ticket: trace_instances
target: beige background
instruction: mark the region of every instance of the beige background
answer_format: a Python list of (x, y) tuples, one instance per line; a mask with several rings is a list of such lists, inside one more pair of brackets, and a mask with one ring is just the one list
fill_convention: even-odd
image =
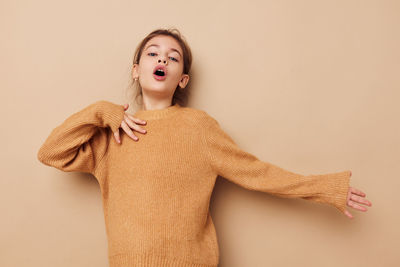
[(211, 210), (219, 240), (222, 267), (305, 266), (399, 266), (400, 258), (398, 251), (400, 236), (399, 223), (400, 95), (399, 91), (400, 79), (400, 6), (399, 1), (357, 1), (353, 0), (329, 1), (115, 1), (28, 1), (2, 0), (0, 4), (1, 101), (2, 131), (0, 198), (0, 266), (108, 266), (106, 235), (99, 187), (93, 176), (77, 173), (67, 173), (42, 165), (36, 158), (37, 151), (52, 129), (73, 113), (97, 100), (103, 99), (122, 104), (127, 102), (125, 91), (130, 74), (130, 65), (136, 45), (152, 30), (159, 27), (177, 27), (184, 35), (192, 48), (194, 58), (190, 81), (193, 91), (189, 106), (205, 110), (214, 117), (241, 147), (262, 159), (298, 173), (313, 174), (352, 170), (351, 185), (364, 191), (373, 205), (366, 213), (348, 208), (355, 218), (351, 220), (334, 208), (326, 205), (311, 203), (301, 199), (282, 199), (265, 193), (248, 191), (219, 177), (212, 197)]

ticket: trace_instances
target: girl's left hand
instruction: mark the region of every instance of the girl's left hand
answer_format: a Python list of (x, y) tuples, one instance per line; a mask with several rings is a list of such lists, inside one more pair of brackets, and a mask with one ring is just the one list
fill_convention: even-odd
[[(370, 206), (372, 206), (372, 203), (364, 198), (366, 195), (365, 193), (360, 190), (357, 189), (352, 187), (349, 187), (349, 189), (346, 202), (348, 204), (346, 205), (362, 211), (368, 211), (366, 210), (368, 209), (363, 206), (356, 204), (356, 202)], [(352, 214), (349, 211), (345, 210), (344, 213), (351, 219), (353, 218)]]

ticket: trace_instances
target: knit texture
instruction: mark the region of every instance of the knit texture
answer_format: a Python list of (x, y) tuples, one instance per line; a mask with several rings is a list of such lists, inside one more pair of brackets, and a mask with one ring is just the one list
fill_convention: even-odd
[(133, 140), (120, 128), (121, 144), (116, 143), (113, 134), (119, 127), (124, 117), (124, 107), (102, 99), (73, 114), (51, 132), (39, 150), (37, 156), (40, 162), (67, 172), (71, 171), (90, 173), (98, 180), (101, 190), (108, 245), (109, 267), (147, 266), (173, 266), (214, 267), (219, 265), (219, 247), (213, 222), (209, 212), (209, 204), (216, 178), (220, 176), (246, 189), (264, 192), (287, 198), (298, 198), (331, 205), (341, 211), (345, 211), (347, 194), (349, 189), (350, 170), (328, 174), (308, 175), (297, 174), (259, 159), (255, 156), (241, 149), (221, 127), (218, 122), (205, 111), (176, 104), (160, 110), (138, 110), (133, 116), (148, 122), (140, 126), (148, 131), (145, 135), (134, 131), (140, 141)]

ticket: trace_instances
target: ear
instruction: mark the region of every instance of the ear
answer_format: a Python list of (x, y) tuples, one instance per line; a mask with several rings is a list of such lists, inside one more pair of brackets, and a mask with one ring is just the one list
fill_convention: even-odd
[(189, 78), (190, 78), (188, 74), (183, 74), (179, 83), (179, 87), (182, 89), (186, 87), (187, 83), (189, 82)]
[(134, 63), (136, 64), (133, 64), (132, 75), (133, 78), (138, 77), (138, 64)]

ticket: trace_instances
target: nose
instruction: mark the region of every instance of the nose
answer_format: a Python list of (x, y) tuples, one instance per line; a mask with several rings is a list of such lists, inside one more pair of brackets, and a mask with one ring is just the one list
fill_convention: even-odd
[[(162, 61), (165, 62), (163, 63), (167, 65), (167, 61), (165, 60)], [(160, 59), (159, 58), (158, 63), (159, 63), (163, 60)]]

